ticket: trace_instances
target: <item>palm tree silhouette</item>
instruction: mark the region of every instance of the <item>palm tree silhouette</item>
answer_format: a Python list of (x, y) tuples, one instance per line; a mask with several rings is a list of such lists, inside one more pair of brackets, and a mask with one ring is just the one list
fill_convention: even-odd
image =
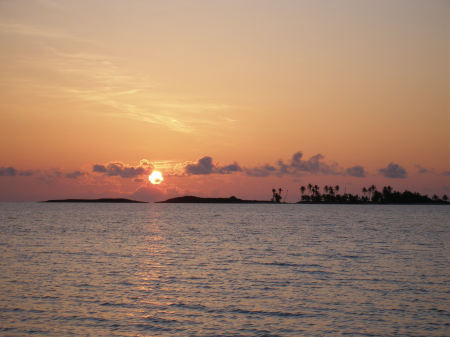
[(327, 189), (329, 190), (329, 193), (332, 197), (334, 195), (334, 191), (332, 186), (331, 186)]
[(300, 188), (301, 194), (302, 195), (301, 199), (303, 199), (303, 196), (306, 189), (305, 186), (302, 185)]

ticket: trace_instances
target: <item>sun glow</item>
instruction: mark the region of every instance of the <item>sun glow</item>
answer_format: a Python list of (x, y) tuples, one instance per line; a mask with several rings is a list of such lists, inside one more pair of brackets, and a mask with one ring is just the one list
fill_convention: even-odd
[(160, 184), (164, 179), (161, 172), (157, 171), (153, 171), (149, 176), (148, 178), (151, 183), (154, 184)]

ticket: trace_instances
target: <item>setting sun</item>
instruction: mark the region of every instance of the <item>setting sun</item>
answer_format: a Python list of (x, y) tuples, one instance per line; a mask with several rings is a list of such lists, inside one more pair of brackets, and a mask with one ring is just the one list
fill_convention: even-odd
[(151, 183), (154, 184), (160, 184), (164, 179), (161, 172), (157, 171), (153, 171), (149, 176), (148, 178)]

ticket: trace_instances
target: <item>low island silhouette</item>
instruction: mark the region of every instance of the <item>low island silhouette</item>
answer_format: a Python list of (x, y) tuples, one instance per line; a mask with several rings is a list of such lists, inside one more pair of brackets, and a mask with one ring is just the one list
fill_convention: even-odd
[(56, 203), (54, 202), (63, 203), (115, 203), (148, 203), (144, 201), (139, 201), (130, 199), (122, 198), (100, 198), (98, 199), (66, 199), (48, 200), (43, 202)]
[[(323, 188), (323, 192), (320, 191), (320, 186), (309, 184), (299, 188), (300, 196), (300, 200), (296, 202), (286, 202), (287, 191), (283, 194), (283, 189), (272, 189), (272, 196), (270, 200), (248, 200), (242, 199), (232, 196), (227, 198), (221, 197), (201, 197), (189, 195), (171, 198), (163, 201), (158, 201), (155, 203), (209, 203), (232, 204), (438, 204), (449, 205), (448, 196), (444, 194), (441, 198), (435, 194), (431, 197), (419, 193), (406, 190), (402, 192), (396, 191), (390, 186), (384, 186), (380, 192), (374, 185), (362, 188), (362, 195), (347, 193), (339, 194), (340, 189), (339, 185), (332, 186), (326, 185)], [(148, 202), (122, 198), (81, 199), (73, 198), (71, 199), (60, 199), (43, 201), (50, 203), (146, 203)]]
[[(320, 191), (320, 186), (309, 184), (299, 188), (301, 195), (300, 200), (295, 204), (444, 204), (449, 205), (448, 196), (444, 194), (440, 199), (435, 193), (431, 198), (427, 195), (422, 195), (417, 192), (413, 192), (406, 190), (402, 192), (396, 191), (390, 186), (384, 186), (381, 191), (377, 190), (376, 186), (362, 187), (362, 195), (346, 193), (340, 194), (338, 193), (340, 189), (339, 185), (332, 186), (324, 185), (322, 194)], [(272, 198), (269, 200), (250, 200), (240, 199), (234, 196), (227, 198), (215, 198), (191, 196), (184, 196), (172, 198), (164, 201), (160, 201), (157, 203), (215, 203), (240, 204), (244, 203), (248, 204), (253, 203), (266, 204), (270, 203), (281, 204), (289, 204), (285, 201), (287, 194), (287, 190), (283, 197), (283, 188), (272, 189)]]
[(255, 200), (248, 200), (240, 199), (234, 196), (227, 198), (211, 198), (207, 197), (187, 196), (180, 196), (182, 197), (177, 197), (162, 201), (156, 203), (229, 203), (227, 204), (234, 203), (271, 203), (271, 201)]

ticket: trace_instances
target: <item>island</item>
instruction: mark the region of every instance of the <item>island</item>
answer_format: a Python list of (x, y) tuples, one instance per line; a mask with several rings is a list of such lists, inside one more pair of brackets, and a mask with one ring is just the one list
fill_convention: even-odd
[(54, 203), (146, 203), (148, 202), (134, 200), (123, 198), (101, 198), (97, 199), (69, 199), (49, 200), (43, 202)]
[(238, 204), (309, 204), (420, 204), (427, 205), (431, 204), (438, 205), (449, 205), (448, 196), (444, 194), (440, 199), (435, 193), (431, 198), (427, 195), (422, 195), (417, 192), (413, 192), (406, 190), (402, 192), (396, 191), (390, 186), (384, 186), (381, 191), (377, 190), (376, 186), (362, 187), (362, 195), (347, 193), (341, 194), (337, 193), (340, 189), (339, 185), (331, 186), (325, 185), (321, 194), (319, 185), (317, 185), (308, 184), (308, 187), (300, 186), (301, 199), (294, 202), (286, 202), (287, 191), (282, 195), (283, 189), (272, 189), (272, 198), (269, 200), (248, 200), (240, 199), (234, 196), (227, 198), (214, 198), (208, 197), (186, 196), (177, 197), (162, 201), (156, 203), (215, 203)]
[(271, 203), (270, 201), (248, 200), (240, 199), (234, 196), (227, 198), (206, 198), (194, 196), (180, 196), (182, 197), (177, 197), (162, 201), (156, 203), (219, 203), (236, 204), (240, 204), (244, 203), (246, 204), (265, 203), (263, 204)]

